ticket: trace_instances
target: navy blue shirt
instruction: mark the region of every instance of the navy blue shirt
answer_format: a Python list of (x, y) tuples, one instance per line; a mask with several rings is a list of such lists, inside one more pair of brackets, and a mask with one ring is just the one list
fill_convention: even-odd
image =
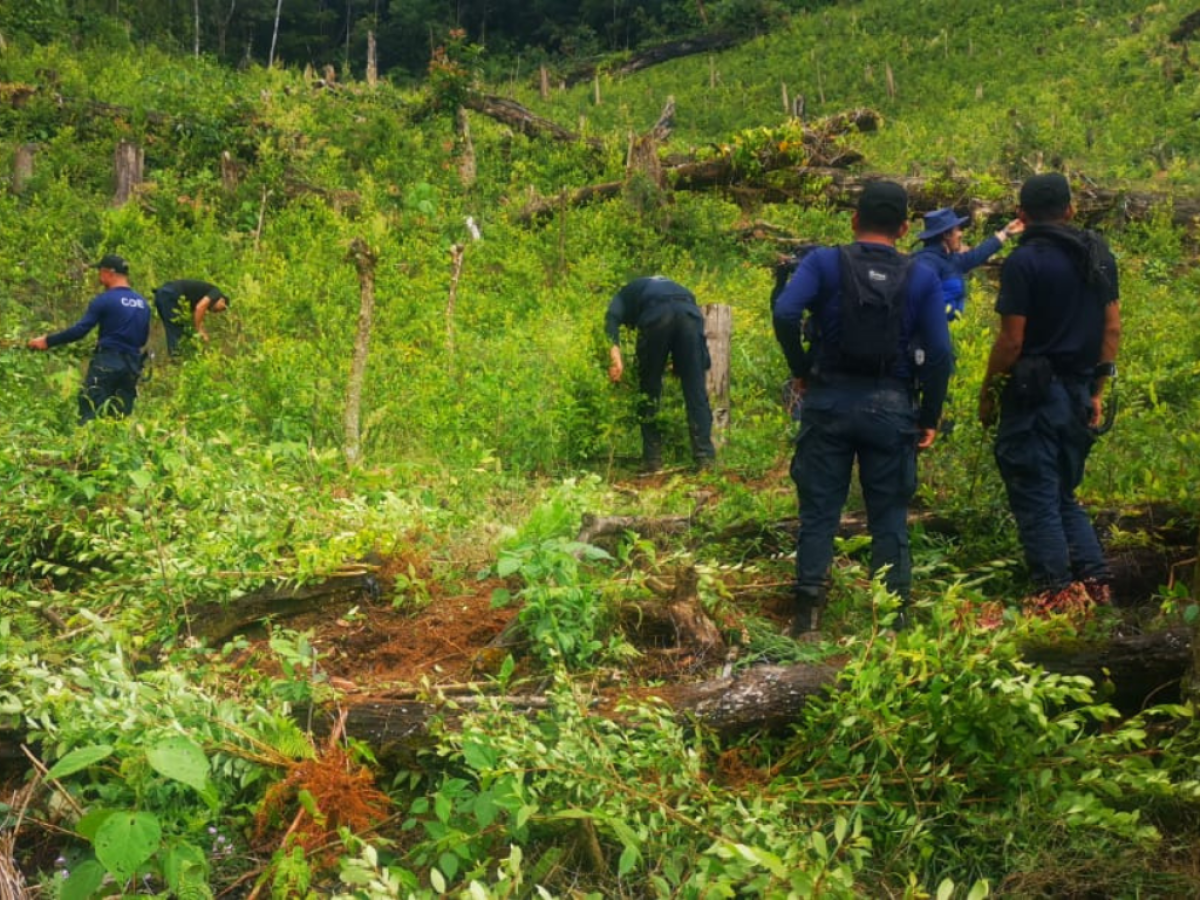
[[(819, 371), (836, 374), (840, 331), (841, 305), (841, 276), (840, 255), (837, 247), (822, 247), (806, 255), (776, 302), (773, 316), (775, 331), (794, 377), (807, 377), (815, 365)], [(921, 395), (920, 425), (924, 428), (936, 427), (945, 398), (951, 368), (952, 350), (939, 279), (933, 270), (915, 262), (909, 270), (897, 357), (890, 375), (898, 380), (909, 381), (915, 375), (911, 347), (922, 347), (925, 361), (915, 372)], [(806, 353), (801, 342), (801, 324), (806, 310), (815, 317), (817, 338), (812, 348)], [(895, 248), (882, 244), (862, 243), (868, 253), (899, 254)]]
[(61, 331), (47, 336), (47, 346), (54, 347), (79, 340), (99, 324), (98, 349), (115, 351), (137, 355), (148, 341), (151, 315), (150, 308), (145, 298), (129, 287), (115, 287), (97, 295), (91, 300), (83, 317), (73, 325)]
[(966, 298), (965, 274), (984, 263), (1002, 247), (1002, 242), (996, 235), (991, 235), (974, 248), (960, 253), (949, 253), (939, 241), (922, 247), (913, 254), (913, 258), (935, 270), (941, 282), (943, 302), (948, 320), (953, 321), (964, 311)]
[(1093, 252), (1096, 272), (1090, 281), (1087, 274), (1089, 248), (1082, 231), (1064, 226), (1035, 225), (1026, 229), (1018, 246), (1006, 259), (1001, 269), (1000, 289), (995, 306), (996, 313), (1026, 317), (1022, 356), (1047, 356), (1058, 374), (1089, 377), (1100, 358), (1105, 328), (1105, 307), (1119, 299), (1119, 288), (1116, 262), (1104, 241), (1095, 234)]
[(619, 344), (621, 326), (639, 328), (651, 324), (671, 308), (672, 304), (678, 302), (690, 306), (696, 318), (703, 322), (703, 316), (692, 292), (664, 276), (651, 276), (635, 279), (621, 289), (613, 298), (606, 313), (605, 322), (605, 332), (613, 345)]

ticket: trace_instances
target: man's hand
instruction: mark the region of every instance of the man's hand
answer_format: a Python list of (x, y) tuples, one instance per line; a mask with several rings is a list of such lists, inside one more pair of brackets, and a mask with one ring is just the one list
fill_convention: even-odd
[(614, 383), (619, 382), (622, 376), (624, 368), (619, 346), (613, 346), (610, 351), (610, 366), (608, 372), (610, 381)]
[(926, 428), (919, 430), (917, 446), (918, 451), (929, 449), (935, 442), (938, 431), (936, 428)]
[(997, 416), (996, 413), (996, 406), (994, 394), (990, 387), (985, 386), (980, 396), (979, 405), (979, 421), (984, 428), (990, 428), (995, 424)]
[(208, 343), (210, 339), (209, 333), (205, 329), (198, 332), (200, 338), (206, 343)]
[(44, 335), (32, 338), (27, 342), (28, 349), (40, 351), (44, 351), (48, 350), (47, 335)]
[(1103, 420), (1103, 407), (1101, 394), (1096, 394), (1091, 397), (1091, 414), (1089, 424), (1090, 428), (1098, 428)]

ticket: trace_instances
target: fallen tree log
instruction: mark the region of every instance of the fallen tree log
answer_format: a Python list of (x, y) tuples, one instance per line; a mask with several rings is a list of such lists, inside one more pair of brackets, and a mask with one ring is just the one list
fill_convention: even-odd
[[(834, 688), (842, 666), (833, 663), (751, 668), (732, 677), (646, 688), (603, 692), (592, 704), (594, 714), (619, 721), (624, 717), (617, 709), (633, 700), (664, 704), (679, 719), (691, 721), (725, 738), (755, 730), (776, 731), (794, 725), (806, 704)], [(1189, 669), (1191, 650), (1190, 629), (1175, 628), (1163, 631), (1058, 647), (1048, 645), (1023, 647), (1023, 659), (1054, 673), (1087, 676), (1097, 685), (1096, 699), (1110, 702), (1124, 714), (1133, 714), (1149, 704), (1168, 701)], [(457, 696), (452, 704), (376, 699), (345, 706), (347, 735), (370, 743), (378, 754), (409, 756), (430, 744), (430, 724), (437, 719), (449, 727), (457, 727), (466, 705)], [(326, 732), (335, 718), (332, 714), (317, 717), (316, 731)], [(546, 704), (513, 704), (516, 712), (531, 714)]]
[(462, 102), (465, 107), (494, 119), (507, 125), (520, 133), (535, 137), (548, 137), (561, 141), (573, 143), (581, 143), (600, 150), (604, 145), (599, 139), (583, 137), (550, 120), (538, 115), (515, 101), (492, 95), (471, 92)]
[(192, 608), (192, 635), (212, 645), (218, 645), (241, 631), (260, 625), (264, 620), (288, 618), (322, 609), (337, 603), (350, 604), (379, 598), (380, 588), (372, 567), (363, 567), (336, 574), (319, 583), (308, 585), (273, 584), (259, 589), (226, 604), (210, 604)]
[(719, 32), (671, 41), (643, 49), (630, 55), (621, 63), (612, 65), (586, 64), (578, 67), (563, 77), (562, 83), (566, 88), (590, 81), (599, 73), (617, 77), (623, 77), (662, 63), (702, 53), (718, 51), (731, 48), (749, 39), (749, 36), (733, 32)]
[[(750, 172), (739, 171), (730, 156), (663, 167), (666, 184), (675, 190), (727, 192), (746, 208), (766, 203), (789, 203), (853, 210), (865, 185), (886, 178), (906, 187), (912, 209), (948, 207), (970, 212), (975, 219), (989, 225), (1011, 219), (1021, 182), (1011, 182), (1008, 198), (1001, 200), (980, 199), (975, 193), (977, 180), (966, 176), (904, 176), (887, 173), (848, 172), (846, 168), (863, 160), (858, 151), (846, 150), (818, 165), (800, 166), (781, 160)], [(1173, 224), (1194, 231), (1200, 223), (1200, 201), (1198, 197), (1077, 185), (1073, 192), (1076, 222), (1086, 227), (1117, 226), (1148, 220), (1160, 210), (1169, 209)], [(620, 193), (620, 181), (567, 190), (551, 198), (534, 198), (514, 218), (523, 225), (533, 223), (564, 207), (572, 207), (615, 196)]]
[[(861, 162), (863, 154), (842, 145), (835, 139), (848, 133), (874, 131), (882, 120), (877, 112), (866, 108), (848, 111), (827, 118), (803, 129), (801, 141), (808, 161), (807, 166), (795, 167), (795, 151), (766, 153), (756, 159), (751, 171), (744, 171), (735, 158), (734, 150), (722, 147), (714, 158), (699, 160), (692, 158), (661, 166), (662, 184), (673, 190), (701, 191), (718, 189), (749, 188), (770, 191), (781, 172), (801, 172), (797, 190), (811, 194), (822, 192), (829, 172)], [(573, 207), (619, 195), (626, 182), (622, 180), (566, 190), (552, 197), (534, 197), (515, 217), (518, 222), (529, 224), (545, 218), (564, 207)], [(782, 196), (789, 196), (790, 188), (784, 187)], [(673, 102), (667, 105), (673, 112)]]

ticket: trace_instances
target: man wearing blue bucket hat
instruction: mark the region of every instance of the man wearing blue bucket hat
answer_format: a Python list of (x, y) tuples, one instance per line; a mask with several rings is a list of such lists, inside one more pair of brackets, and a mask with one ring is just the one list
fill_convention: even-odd
[(948, 321), (954, 321), (961, 315), (965, 307), (966, 293), (965, 274), (982, 264), (998, 251), (1008, 238), (1021, 233), (1025, 227), (1020, 219), (1015, 219), (973, 249), (963, 249), (963, 226), (969, 222), (969, 216), (960, 216), (951, 208), (943, 208), (923, 215), (925, 229), (917, 237), (924, 245), (912, 255), (916, 260), (934, 269), (940, 279)]

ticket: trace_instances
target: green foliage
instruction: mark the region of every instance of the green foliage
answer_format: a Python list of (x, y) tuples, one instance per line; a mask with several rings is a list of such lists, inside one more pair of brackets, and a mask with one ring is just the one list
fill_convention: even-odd
[[(631, 657), (614, 627), (617, 600), (644, 594), (646, 574), (695, 551), (695, 539), (794, 516), (795, 492), (785, 473), (793, 426), (777, 402), (784, 371), (766, 310), (773, 245), (739, 238), (749, 222), (767, 222), (808, 241), (844, 241), (850, 223), (817, 196), (831, 186), (816, 180), (802, 204), (672, 191), (624, 171), (629, 133), (642, 133), (671, 94), (680, 112), (664, 152), (729, 157), (743, 174), (808, 162), (803, 127), (781, 108), (781, 82), (812, 118), (866, 105), (885, 114), (881, 130), (844, 139), (873, 172), (927, 176), (933, 190), (959, 184), (1006, 216), (1013, 180), (1036, 168), (1066, 168), (1077, 182), (1186, 191), (1197, 182), (1196, 74), (1168, 33), (1192, 9), (1174, 0), (1148, 14), (1141, 4), (963, 4), (937, 18), (915, 4), (671, 3), (638, 12), (611, 5), (495, 4), (462, 20), (489, 23), (487, 57), (471, 33), (452, 34), (421, 91), (341, 80), (332, 88), (287, 68), (234, 72), (209, 58), (218, 7), (204, 2), (202, 57), (179, 60), (144, 38), (189, 44), (182, 4), (121, 2), (129, 30), (100, 1), (0, 3), (0, 130), (11, 144), (36, 142), (34, 173), (20, 194), (1, 191), (0, 338), (14, 346), (0, 351), (0, 725), (26, 728), (54, 777), (53, 812), (75, 829), (69, 878), (55, 880), (57, 897), (93, 897), (108, 874), (164, 894), (207, 897), (233, 880), (212, 853), (212, 829), (239, 836), (281, 761), (311, 758), (314, 746), (291, 716), (330, 691), (312, 635), (274, 627), (259, 654), (273, 674), (254, 675), (246, 641), (212, 656), (190, 638), (197, 623), (266, 583), (305, 583), (418, 538), (440, 554), (433, 574), (411, 567), (396, 580), (398, 603), (438, 595), (443, 572), (487, 571), (506, 580), (496, 602), (518, 604), (534, 667), (557, 674), (559, 692), (534, 718), (481, 702), (462, 732), (437, 735), (428, 776), (398, 775), (395, 791), (411, 812), (400, 838), (342, 836), (345, 897), (594, 892), (596, 896), (982, 896), (991, 889), (1045, 896), (1047, 871), (1064, 871), (1059, 893), (1181, 895), (1172, 875), (1157, 869), (1174, 826), (1195, 820), (1197, 734), (1191, 711), (1170, 707), (1119, 723), (1088, 684), (1021, 664), (1012, 630), (984, 636), (963, 627), (967, 604), (1020, 595), (1017, 543), (975, 404), (994, 325), (992, 276), (976, 272), (966, 315), (955, 327), (958, 367), (949, 407), (957, 427), (921, 459), (921, 501), (961, 524), (954, 542), (913, 531), (917, 599), (927, 626), (889, 641), (880, 632), (896, 604), (868, 582), (862, 540), (839, 543), (828, 627), (841, 643), (797, 644), (751, 610), (729, 585), (779, 545), (771, 529), (703, 548), (701, 598), (712, 614), (742, 616), (741, 666), (848, 659), (839, 693), (809, 711), (797, 734), (720, 747), (655, 710), (628, 711), (621, 726), (588, 715), (593, 698), (565, 680)], [(1121, 264), (1124, 329), (1118, 427), (1094, 449), (1084, 492), (1096, 504), (1170, 500), (1195, 510), (1197, 288), (1191, 241), (1165, 210), (1143, 221), (1107, 225)], [(630, 276), (662, 271), (734, 311), (733, 412), (716, 474), (611, 489), (605, 482), (639, 446), (633, 386), (608, 384), (601, 321), (608, 298)], [(86, 345), (35, 355), (17, 349), (25, 338), (75, 322), (96, 288), (87, 265), (105, 251), (127, 255), (139, 291), (178, 277), (209, 277), (232, 294), (231, 311), (209, 322), (215, 339), (179, 364), (164, 364), (161, 337), (133, 419), (76, 429), (73, 405)], [(692, 29), (703, 8), (711, 23), (772, 23), (772, 31), (725, 54), (690, 58), (600, 83), (536, 96), (509, 28), (535, 20), (553, 49), (574, 56)], [(465, 187), (449, 116), (425, 116), (431, 100), (451, 113), (471, 87), (508, 94), (599, 144), (546, 141), (470, 113), (479, 179)], [(376, 249), (375, 306), (364, 386), (360, 466), (348, 471), (340, 451), (361, 284), (345, 250), (358, 237)], [(612, 509), (697, 516), (686, 540), (630, 538), (609, 555), (575, 540), (584, 513)], [(515, 223), (530, 194), (624, 180), (619, 199), (558, 211), (538, 228)], [(448, 34), (445, 12), (420, 4), (383, 4), (379, 36), (419, 35), (406, 66), (427, 67), (426, 20)], [(112, 146), (124, 138), (144, 146), (149, 181), (127, 207), (109, 208)], [(291, 846), (279, 848), (270, 892), (279, 897), (331, 894), (316, 863)], [(668, 382), (662, 414), (674, 453), (687, 453), (682, 402)], [(244, 3), (236, 13), (259, 54), (271, 4)], [(1163, 590), (1163, 617), (1194, 624), (1197, 606), (1181, 587)], [(291, 53), (312, 9), (291, 3), (284, 44)], [(357, 51), (367, 6), (353, 0), (343, 34)], [(785, 585), (791, 563), (765, 558), (761, 569)], [(480, 81), (503, 70), (505, 88)]]

